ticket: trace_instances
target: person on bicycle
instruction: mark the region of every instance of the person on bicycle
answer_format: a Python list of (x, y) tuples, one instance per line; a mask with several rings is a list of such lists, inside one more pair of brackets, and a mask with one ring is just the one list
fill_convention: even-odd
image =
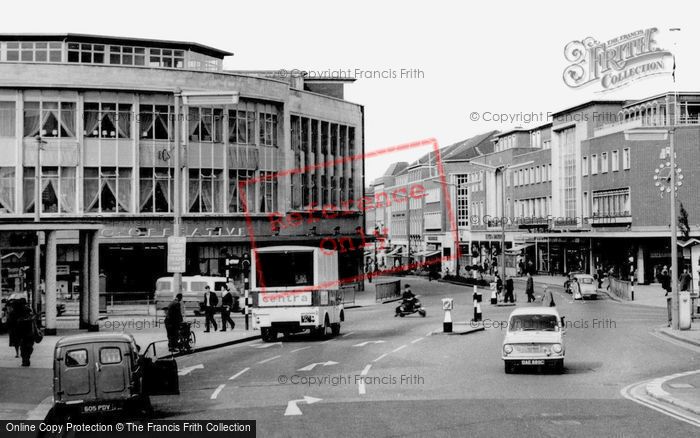
[(182, 293), (178, 293), (173, 300), (168, 306), (164, 322), (168, 339), (169, 351), (175, 351), (177, 348), (179, 333), (179, 328), (183, 321), (181, 302), (183, 297)]

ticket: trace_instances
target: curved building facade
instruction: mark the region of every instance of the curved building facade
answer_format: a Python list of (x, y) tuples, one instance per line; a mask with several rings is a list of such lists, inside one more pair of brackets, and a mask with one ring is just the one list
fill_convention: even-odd
[[(39, 223), (98, 223), (99, 265), (106, 292), (150, 293), (158, 276), (166, 275), (166, 241), (173, 233), (174, 199), (179, 191), (184, 234), (187, 238), (187, 275), (225, 275), (225, 259), (249, 253), (252, 237), (259, 246), (273, 243), (316, 244), (326, 236), (344, 236), (358, 240), (357, 227), (362, 225), (361, 212), (352, 208), (352, 198), (363, 196), (363, 161), (348, 158), (363, 154), (363, 106), (343, 100), (343, 82), (305, 81), (302, 77), (285, 78), (273, 73), (224, 71), (223, 59), (231, 53), (194, 43), (68, 34), (47, 35), (0, 35), (0, 223), (6, 226), (0, 234), (3, 290), (31, 289), (32, 265), (31, 238), (10, 230), (12, 224)], [(77, 231), (57, 232), (57, 287), (69, 293), (80, 288), (80, 250)], [(239, 92), (238, 103), (181, 106), (181, 123), (175, 123), (175, 93), (182, 91)], [(361, 273), (361, 249), (355, 248), (341, 256), (341, 276)], [(175, 188), (175, 126), (181, 127), (181, 190)], [(280, 218), (295, 212), (309, 218), (300, 225), (279, 227)], [(324, 208), (339, 211), (331, 219), (317, 220)]]

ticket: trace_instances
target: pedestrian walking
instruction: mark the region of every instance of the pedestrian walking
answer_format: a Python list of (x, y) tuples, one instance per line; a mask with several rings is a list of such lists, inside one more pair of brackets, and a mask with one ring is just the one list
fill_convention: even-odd
[(34, 315), (25, 298), (16, 299), (14, 315), (12, 316), (15, 333), (15, 340), (19, 345), (22, 367), (30, 367), (30, 359), (33, 352), (35, 340), (39, 334)]
[(544, 294), (542, 298), (542, 305), (546, 307), (555, 307), (555, 303), (553, 295), (550, 289), (546, 286), (544, 288)]
[(221, 331), (225, 332), (227, 327), (227, 323), (231, 326), (231, 330), (234, 330), (235, 326), (234, 322), (231, 318), (231, 312), (234, 308), (234, 303), (236, 299), (233, 295), (230, 287), (227, 286), (226, 291), (222, 297), (222, 327)]
[(498, 273), (496, 273), (495, 276), (496, 287), (496, 291), (498, 296), (502, 296), (501, 295), (503, 291), (503, 282)]
[(688, 268), (684, 268), (683, 272), (680, 277), (679, 282), (680, 287), (680, 291), (689, 291), (690, 289), (691, 281), (692, 279), (690, 274)]
[(599, 264), (596, 271), (597, 280), (598, 284), (597, 288), (600, 289), (602, 289), (603, 276), (603, 271), (601, 266)]
[(166, 316), (164, 320), (168, 342), (169, 351), (175, 351), (177, 348), (180, 326), (184, 320), (182, 312), (182, 307), (181, 302), (183, 297), (182, 293), (178, 293), (173, 300), (168, 306), (166, 312)]
[(205, 314), (205, 328), (204, 332), (206, 333), (210, 332), (210, 326), (213, 326), (214, 331), (218, 331), (218, 326), (214, 317), (215, 312), (218, 305), (218, 298), (215, 292), (211, 291), (210, 287), (207, 285), (205, 288), (204, 296), (203, 307)]
[(526, 293), (528, 297), (528, 303), (533, 302), (535, 301), (534, 290), (534, 281), (531, 274), (528, 271), (527, 275), (526, 288)]
[(506, 303), (511, 302), (509, 303), (513, 303), (515, 302), (514, 297), (514, 285), (513, 280), (511, 276), (506, 276), (505, 289), (504, 302)]
[(668, 272), (668, 269), (665, 265), (659, 277), (659, 280), (663, 289), (665, 290), (665, 296), (668, 296), (672, 289), (671, 286), (671, 278)]

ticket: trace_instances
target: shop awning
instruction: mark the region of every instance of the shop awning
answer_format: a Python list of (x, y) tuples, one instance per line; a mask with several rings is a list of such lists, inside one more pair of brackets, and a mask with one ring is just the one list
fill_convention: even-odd
[(525, 244), (518, 245), (508, 249), (506, 249), (506, 253), (515, 254), (519, 253), (523, 250), (529, 247), (534, 245), (534, 243), (523, 243)]
[(700, 240), (699, 240), (695, 238), (692, 238), (686, 241), (680, 241), (680, 239), (677, 243), (679, 247), (685, 248), (689, 246), (692, 246), (700, 243)]

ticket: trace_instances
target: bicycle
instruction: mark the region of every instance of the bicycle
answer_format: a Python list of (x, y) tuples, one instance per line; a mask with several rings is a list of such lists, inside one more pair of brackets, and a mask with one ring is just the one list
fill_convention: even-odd
[(196, 344), (196, 337), (195, 333), (191, 329), (192, 322), (182, 322), (179, 327), (177, 343), (176, 347), (179, 352), (184, 353), (189, 353), (193, 351)]

